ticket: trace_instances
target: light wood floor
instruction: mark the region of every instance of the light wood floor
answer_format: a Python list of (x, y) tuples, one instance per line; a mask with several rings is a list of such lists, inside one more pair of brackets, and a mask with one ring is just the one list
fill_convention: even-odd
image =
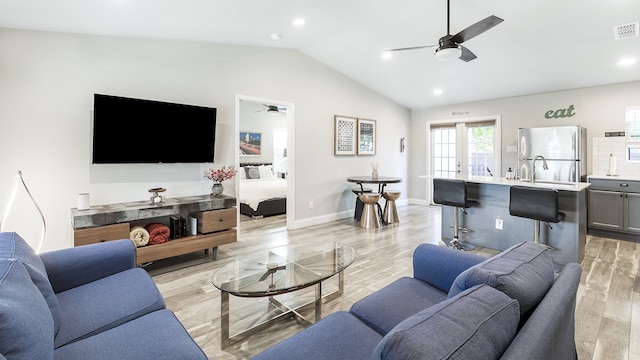
[[(211, 254), (196, 253), (156, 262), (147, 268), (165, 298), (167, 307), (173, 311), (210, 359), (247, 359), (304, 328), (293, 319), (289, 319), (281, 324), (254, 335), (245, 342), (220, 350), (220, 292), (210, 282), (213, 273), (235, 257), (276, 246), (300, 242), (337, 240), (356, 247), (358, 259), (345, 271), (345, 290), (343, 296), (323, 305), (323, 317), (337, 310), (348, 310), (353, 303), (402, 276), (412, 276), (411, 255), (416, 246), (422, 242), (437, 243), (440, 236), (440, 208), (414, 205), (398, 207), (401, 224), (374, 230), (361, 229), (351, 218), (288, 232), (284, 226), (284, 215), (255, 220), (244, 218), (239, 227), (238, 243), (220, 246), (218, 261), (212, 261)], [(579, 360), (640, 359), (640, 249), (637, 243), (588, 236), (576, 313), (576, 342)], [(232, 296), (230, 301), (231, 333), (236, 333), (273, 315), (273, 310), (263, 298), (236, 298)], [(278, 299), (293, 306), (313, 298), (313, 289), (308, 289), (282, 296)], [(479, 253), (489, 257), (498, 252), (490, 249), (477, 249)], [(338, 284), (330, 279), (322, 290), (329, 291)], [(313, 319), (312, 313), (302, 313), (309, 318)]]

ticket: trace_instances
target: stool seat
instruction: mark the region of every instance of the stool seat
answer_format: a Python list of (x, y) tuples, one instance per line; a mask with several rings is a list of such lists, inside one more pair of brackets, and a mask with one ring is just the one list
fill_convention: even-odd
[(433, 201), (438, 204), (464, 208), (472, 207), (473, 202), (469, 201), (467, 194), (466, 182), (463, 180), (454, 179), (434, 178), (433, 181), (434, 190), (433, 197)]
[(399, 223), (400, 222), (395, 201), (400, 197), (401, 193), (400, 191), (387, 191), (383, 193), (383, 197), (386, 201), (383, 213), (383, 221), (387, 224)]
[(364, 205), (362, 215), (360, 221), (360, 226), (363, 228), (380, 228), (381, 226), (380, 219), (376, 210), (376, 206), (380, 198), (380, 194), (376, 193), (362, 193), (358, 195), (360, 200), (362, 201)]
[(565, 214), (559, 211), (558, 191), (556, 189), (540, 188), (514, 185), (510, 187), (510, 192), (509, 209), (510, 215), (520, 217), (534, 219), (534, 242), (540, 243), (539, 224), (540, 220), (546, 223), (557, 223), (565, 219)]

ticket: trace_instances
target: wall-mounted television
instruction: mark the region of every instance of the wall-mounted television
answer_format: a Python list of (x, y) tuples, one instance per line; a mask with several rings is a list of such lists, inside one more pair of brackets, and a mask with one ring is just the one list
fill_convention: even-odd
[(216, 115), (217, 108), (165, 102), (100, 94), (94, 94), (92, 164), (164, 163), (210, 163), (214, 161)]

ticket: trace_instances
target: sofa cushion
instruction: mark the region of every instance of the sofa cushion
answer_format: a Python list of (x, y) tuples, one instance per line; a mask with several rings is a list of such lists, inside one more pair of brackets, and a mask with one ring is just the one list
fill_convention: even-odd
[(369, 326), (378, 332), (383, 335), (387, 334), (391, 329), (410, 316), (414, 314), (446, 299), (446, 294), (422, 281), (408, 277), (403, 277), (396, 280), (390, 284), (358, 301), (351, 307), (350, 312), (357, 316)]
[(17, 359), (53, 359), (53, 348), (54, 326), (53, 319), (47, 303), (39, 290), (31, 280), (29, 274), (23, 264), (18, 259), (0, 259), (0, 358)]
[(194, 360), (207, 358), (172, 312), (168, 310), (158, 310), (114, 328), (56, 349), (53, 356), (57, 359), (82, 359), (101, 360), (124, 359), (144, 359), (165, 360), (185, 359)]
[(326, 317), (312, 326), (275, 345), (256, 356), (251, 360), (302, 359), (309, 360), (342, 359), (356, 360), (361, 359), (369, 359), (373, 350), (382, 338), (382, 336), (350, 313), (343, 311), (338, 311)]
[(146, 271), (140, 268), (134, 268), (58, 293), (62, 320), (59, 332), (55, 338), (55, 349), (70, 342), (85, 338), (115, 327), (146, 314), (165, 307), (164, 301), (155, 284)]
[(58, 301), (50, 283), (44, 264), (40, 258), (24, 239), (14, 232), (2, 232), (0, 235), (0, 258), (7, 259), (14, 258), (22, 263), (30, 276), (31, 280), (37, 287), (46, 301), (52, 315), (54, 323), (54, 333), (59, 332), (60, 320), (60, 311)]
[(466, 290), (458, 295), (409, 317), (389, 332), (376, 347), (371, 359), (407, 360), (416, 359), (498, 359), (512, 341), (517, 330), (519, 319), (519, 308), (518, 303), (501, 292), (486, 285), (479, 285)]
[(544, 297), (554, 281), (553, 261), (546, 246), (530, 242), (524, 242), (513, 246), (501, 253), (479, 264), (468, 269), (459, 275), (451, 286), (448, 297), (453, 297), (466, 289), (479, 284), (486, 284), (503, 292), (512, 298), (518, 300), (520, 306), (521, 316), (524, 321)]

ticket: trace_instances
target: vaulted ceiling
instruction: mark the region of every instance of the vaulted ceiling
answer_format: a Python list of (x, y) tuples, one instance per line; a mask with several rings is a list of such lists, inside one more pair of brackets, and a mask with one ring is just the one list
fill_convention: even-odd
[[(451, 0), (450, 34), (455, 33), (493, 14), (505, 20), (501, 24), (462, 44), (477, 55), (477, 59), (466, 62), (457, 59), (445, 62), (435, 60), (433, 48), (394, 52), (391, 59), (383, 59), (381, 55), (388, 49), (437, 44), (439, 38), (447, 33), (447, 4), (445, 0), (204, 0), (0, 0), (0, 27), (162, 39), (170, 39), (297, 49), (402, 105), (415, 109), (451, 104), (640, 80), (640, 36), (616, 40), (614, 27), (640, 21), (640, 0)], [(617, 63), (624, 58), (636, 59), (631, 65), (622, 66)], [(296, 26), (292, 22), (300, 17), (305, 20), (304, 25)], [(281, 37), (275, 41), (271, 34), (277, 34)], [(439, 88), (443, 94), (433, 94)]]

